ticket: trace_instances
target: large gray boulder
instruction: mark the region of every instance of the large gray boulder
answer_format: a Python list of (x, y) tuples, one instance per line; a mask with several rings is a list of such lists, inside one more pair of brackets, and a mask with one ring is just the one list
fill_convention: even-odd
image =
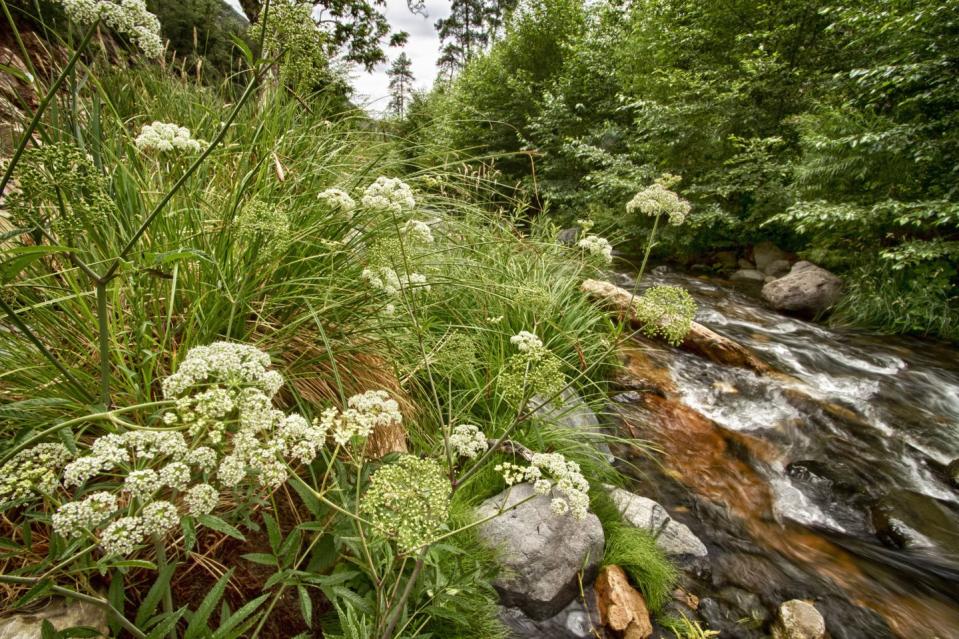
[(576, 244), (580, 229), (577, 227), (572, 227), (566, 228), (558, 232), (557, 237), (557, 241), (561, 244), (570, 246)]
[(762, 297), (778, 310), (816, 315), (829, 309), (838, 302), (842, 291), (842, 280), (834, 274), (807, 261), (801, 261), (794, 264), (789, 274), (768, 283), (762, 289)]
[(788, 255), (774, 244), (768, 241), (764, 241), (756, 245), (753, 249), (753, 259), (758, 270), (768, 274), (767, 268), (776, 261), (783, 260), (788, 260)]
[(0, 639), (40, 639), (42, 633), (41, 629), (44, 621), (49, 621), (58, 632), (70, 628), (85, 627), (94, 629), (103, 637), (107, 637), (109, 633), (105, 609), (92, 604), (78, 601), (58, 598), (52, 600), (42, 608), (32, 613), (21, 613), (0, 620)]
[(608, 493), (625, 520), (634, 526), (645, 529), (656, 536), (656, 544), (668, 557), (684, 567), (691, 567), (708, 557), (708, 550), (701, 540), (684, 524), (672, 518), (663, 506), (653, 500), (616, 487), (607, 486)]
[(603, 555), (605, 540), (600, 520), (590, 512), (584, 520), (578, 520), (570, 515), (556, 515), (550, 509), (550, 496), (535, 495), (531, 484), (523, 482), (483, 502), (476, 513), (479, 518), (484, 519), (526, 500), (521, 505), (479, 526), (479, 537), (484, 544), (498, 551), (501, 573), (493, 583), (504, 606), (521, 609), (529, 618), (541, 621), (556, 615), (575, 599), (579, 591), (579, 571), (584, 571), (583, 583), (592, 583)]
[(826, 631), (825, 621), (822, 616), (813, 605), (801, 600), (790, 600), (781, 605), (778, 612), (778, 617), (772, 629), (773, 639), (823, 639)]

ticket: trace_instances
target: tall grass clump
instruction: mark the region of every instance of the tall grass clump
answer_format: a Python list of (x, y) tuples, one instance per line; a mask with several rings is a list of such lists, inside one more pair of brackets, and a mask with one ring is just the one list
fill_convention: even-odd
[[(563, 248), (549, 228), (522, 218), (522, 203), (501, 198), (496, 180), (462, 171), (461, 165), (411, 166), (391, 139), (356, 112), (336, 112), (337, 97), (291, 91), (274, 59), (259, 59), (245, 49), (246, 70), (213, 88), (171, 75), (136, 51), (156, 53), (143, 31), (110, 17), (72, 15), (67, 2), (61, 4), (80, 38), (57, 41), (64, 63), (34, 80), (38, 98), (3, 166), (2, 310), (0, 400), (0, 578), (3, 609), (20, 609), (53, 594), (86, 600), (105, 609), (114, 634), (159, 637), (290, 636), (320, 628), (330, 637), (499, 636), (491, 555), (477, 543), (473, 505), (516, 481), (534, 481), (559, 518), (584, 516), (589, 485), (615, 475), (596, 445), (603, 435), (561, 428), (554, 413), (575, 400), (597, 406), (620, 328), (584, 299), (578, 284), (605, 263), (605, 249)], [(130, 47), (90, 48), (95, 32), (106, 32)]]

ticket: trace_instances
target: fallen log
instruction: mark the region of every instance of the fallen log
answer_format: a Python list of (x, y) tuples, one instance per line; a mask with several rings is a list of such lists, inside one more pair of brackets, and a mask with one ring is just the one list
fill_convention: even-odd
[[(760, 374), (773, 372), (772, 368), (744, 346), (694, 321), (688, 334), (680, 345), (682, 349), (707, 359), (716, 363), (746, 368)], [(645, 324), (637, 318), (637, 296), (627, 290), (605, 281), (586, 279), (581, 286), (582, 291), (604, 308), (624, 314), (634, 327), (641, 330)]]

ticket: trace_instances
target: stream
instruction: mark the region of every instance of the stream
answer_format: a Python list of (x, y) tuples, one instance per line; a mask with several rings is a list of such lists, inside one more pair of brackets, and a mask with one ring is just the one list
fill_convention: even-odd
[[(656, 391), (621, 393), (613, 398), (613, 409), (628, 432), (660, 450), (660, 455), (633, 455), (631, 470), (638, 491), (663, 504), (674, 518), (688, 525), (709, 548), (708, 564), (684, 573), (683, 587), (700, 598), (696, 613), (724, 637), (761, 638), (779, 603), (796, 598), (812, 600), (823, 615), (832, 638), (959, 639), (959, 489), (951, 485), (946, 466), (959, 456), (959, 352), (950, 346), (916, 339), (869, 335), (826, 327), (779, 314), (765, 307), (755, 289), (737, 287), (725, 280), (654, 271), (642, 283), (684, 286), (698, 302), (697, 321), (753, 350), (778, 372), (766, 375), (710, 362), (696, 355), (638, 340), (631, 352), (637, 376), (656, 380)], [(620, 275), (620, 285), (629, 285), (630, 276)]]

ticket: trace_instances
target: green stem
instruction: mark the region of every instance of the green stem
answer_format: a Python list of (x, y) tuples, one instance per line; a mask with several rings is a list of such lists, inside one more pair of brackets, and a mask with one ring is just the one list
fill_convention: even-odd
[(421, 550), (413, 570), (404, 588), (403, 592), (390, 613), (388, 613), (387, 622), (388, 622), (381, 635), (381, 639), (391, 639), (393, 631), (400, 618), (404, 606), (422, 569), (425, 562), (425, 557), (428, 550), (428, 546)]
[[(104, 609), (112, 617), (128, 632), (137, 639), (145, 639), (146, 635), (141, 631), (106, 600), (59, 586), (53, 585), (50, 589), (53, 593), (95, 605)], [(0, 582), (21, 585), (34, 585), (41, 580), (33, 578), (0, 575)]]
[(642, 263), (636, 281), (637, 285), (641, 280), (645, 271), (645, 268), (652, 248), (654, 244), (654, 240), (660, 218), (660, 215), (656, 215), (654, 221), (654, 225), (651, 231), (649, 239), (647, 243)]
[[(158, 568), (161, 573), (165, 570), (168, 564), (164, 539), (158, 535), (154, 535), (153, 538)], [(172, 593), (168, 584), (163, 593), (163, 611), (169, 615), (173, 614), (173, 609)], [(170, 639), (176, 639), (175, 631), (171, 629), (167, 636)]]
[(4, 451), (0, 458), (0, 463), (4, 463), (19, 452), (42, 440), (58, 431), (86, 421), (94, 421), (104, 419), (109, 420), (119, 414), (156, 406), (169, 406), (176, 403), (171, 400), (162, 400), (164, 401), (151, 402), (119, 408), (109, 411), (95, 413), (72, 419), (50, 427), (33, 435), (22, 442)]
[(101, 402), (105, 408), (109, 409), (111, 404), (110, 393), (111, 371), (107, 311), (107, 281), (99, 280), (96, 287), (98, 327), (99, 333), (100, 367), (101, 378), (100, 383), (100, 396)]
[(41, 341), (20, 318), (14, 310), (0, 296), (0, 306), (7, 314), (11, 320), (27, 338), (43, 355), (47, 360), (51, 362), (65, 377), (87, 400), (92, 402), (95, 398), (57, 358), (47, 348)]
[(99, 24), (99, 19), (90, 27), (73, 53), (67, 64), (50, 87), (38, 106), (28, 126), (24, 131), (0, 182), (0, 196), (3, 195), (16, 167), (32, 137), (43, 115), (66, 78), (70, 75), (79, 59), (80, 54), (91, 40)]

